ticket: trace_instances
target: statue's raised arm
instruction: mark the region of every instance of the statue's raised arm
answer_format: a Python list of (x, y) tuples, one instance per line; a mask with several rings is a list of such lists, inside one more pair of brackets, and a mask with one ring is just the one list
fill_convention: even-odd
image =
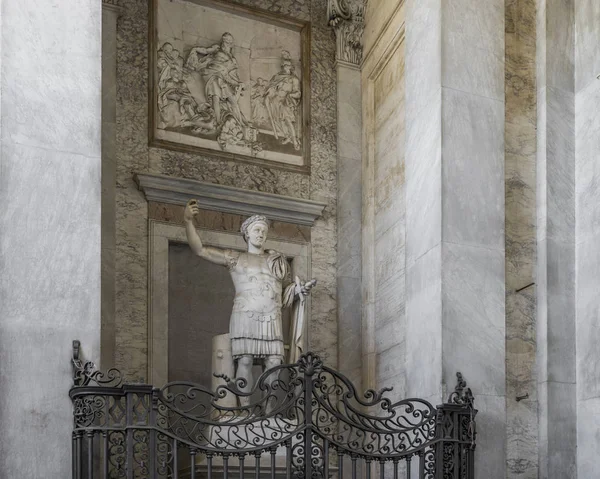
[[(250, 216), (242, 224), (240, 230), (246, 245), (246, 251), (236, 251), (204, 246), (194, 225), (194, 218), (200, 211), (197, 200), (190, 200), (185, 207), (184, 216), (187, 237), (190, 248), (198, 256), (217, 264), (227, 266), (235, 289), (235, 294), (229, 328), (232, 361), (237, 363), (236, 377), (245, 379), (245, 385), (240, 389), (247, 394), (240, 398), (241, 405), (247, 405), (250, 399), (250, 392), (253, 385), (252, 368), (256, 361), (262, 364), (264, 369), (270, 369), (282, 363), (285, 353), (282, 320), (282, 307), (292, 307), (292, 323), (290, 327), (290, 359), (295, 362), (304, 351), (306, 342), (305, 321), (306, 298), (316, 283), (314, 279), (305, 282), (296, 277), (294, 282), (283, 288), (289, 277), (289, 264), (285, 255), (277, 251), (265, 248), (269, 227), (269, 221), (265, 216), (258, 214)], [(278, 376), (271, 375), (268, 384)]]
[(229, 267), (237, 258), (237, 254), (232, 251), (203, 245), (194, 225), (194, 217), (198, 215), (200, 210), (196, 200), (192, 198), (187, 204), (184, 211), (184, 219), (187, 239), (190, 247), (194, 254), (213, 263)]

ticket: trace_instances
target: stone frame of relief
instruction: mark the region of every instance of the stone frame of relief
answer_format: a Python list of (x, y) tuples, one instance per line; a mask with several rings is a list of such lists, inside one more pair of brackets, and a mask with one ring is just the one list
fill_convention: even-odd
[(150, 146), (257, 164), (310, 174), (310, 23), (257, 9), (216, 0), (151, 0), (149, 38), (149, 142)]

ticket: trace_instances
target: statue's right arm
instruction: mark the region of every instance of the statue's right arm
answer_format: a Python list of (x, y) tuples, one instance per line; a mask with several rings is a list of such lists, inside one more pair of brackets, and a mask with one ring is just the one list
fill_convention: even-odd
[(190, 247), (195, 255), (212, 262), (221, 265), (229, 265), (230, 259), (225, 251), (218, 248), (204, 246), (194, 225), (193, 219), (199, 212), (199, 208), (196, 200), (190, 200), (185, 207), (184, 218), (187, 239)]

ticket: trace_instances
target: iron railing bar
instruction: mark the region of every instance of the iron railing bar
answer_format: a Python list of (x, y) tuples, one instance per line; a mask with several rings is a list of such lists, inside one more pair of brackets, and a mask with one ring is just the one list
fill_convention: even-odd
[(213, 456), (211, 455), (207, 455), (207, 479), (212, 479), (212, 471), (213, 467), (212, 466), (212, 462)]
[(255, 456), (255, 479), (260, 479), (260, 475), (261, 457), (261, 453), (258, 453), (258, 452), (254, 454)]
[(93, 454), (94, 452), (93, 447), (93, 443), (94, 433), (92, 432), (88, 432), (87, 434), (88, 458), (88, 479), (93, 479)]
[(229, 475), (229, 457), (228, 455), (224, 455), (223, 457), (224, 479), (228, 479)]
[(178, 479), (179, 477), (178, 451), (178, 441), (177, 439), (173, 439), (172, 451), (173, 465), (173, 479)]
[(341, 478), (343, 478), (343, 458), (344, 456), (342, 452), (338, 450), (338, 476)]
[(77, 478), (77, 466), (76, 462), (78, 457), (77, 452), (76, 438), (76, 434), (74, 431), (72, 434), (72, 478), (75, 479)]
[(365, 467), (366, 471), (366, 479), (371, 479), (371, 461), (368, 457), (365, 462), (366, 463)]
[(189, 453), (190, 457), (191, 479), (196, 479), (196, 456), (197, 450), (195, 449), (190, 449)]
[(272, 447), (270, 451), (271, 457), (271, 479), (276, 479), (276, 448)]
[(324, 473), (325, 479), (329, 479), (329, 441), (326, 439), (324, 439), (323, 453), (324, 469), (325, 475)]
[(134, 479), (133, 452), (133, 434), (134, 430), (132, 426), (133, 426), (133, 405), (132, 401), (133, 397), (133, 393), (126, 393), (126, 423), (127, 427), (126, 438), (126, 471), (127, 479)]
[(76, 469), (76, 479), (82, 479), (83, 474), (82, 453), (82, 441), (83, 433), (78, 432), (76, 438), (76, 449), (77, 451), (76, 456), (77, 460)]
[(380, 460), (380, 479), (385, 479), (385, 462), (384, 460)]
[(244, 479), (244, 467), (245, 455), (243, 454), (242, 453), (239, 457), (239, 475), (240, 479)]
[(351, 456), (352, 475), (352, 479), (356, 479), (357, 475), (357, 456), (353, 455), (354, 456)]
[(286, 449), (286, 479), (291, 479), (292, 459), (292, 444), (291, 440), (287, 442)]
[(104, 479), (108, 479), (109, 477), (109, 460), (108, 437), (108, 433), (106, 432), (102, 432), (103, 442), (103, 477)]
[(150, 478), (154, 478), (156, 475), (156, 441), (157, 435), (156, 420), (158, 405), (158, 401), (157, 390), (155, 387), (152, 391), (149, 419), (149, 425), (151, 429), (149, 433), (149, 463), (148, 465), (150, 473)]

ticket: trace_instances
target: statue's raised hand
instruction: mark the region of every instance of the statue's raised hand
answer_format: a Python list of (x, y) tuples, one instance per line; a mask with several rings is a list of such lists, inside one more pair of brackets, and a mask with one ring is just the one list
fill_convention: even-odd
[(195, 216), (199, 214), (200, 210), (196, 199), (190, 199), (186, 205), (184, 212), (184, 220), (188, 222), (191, 222)]

